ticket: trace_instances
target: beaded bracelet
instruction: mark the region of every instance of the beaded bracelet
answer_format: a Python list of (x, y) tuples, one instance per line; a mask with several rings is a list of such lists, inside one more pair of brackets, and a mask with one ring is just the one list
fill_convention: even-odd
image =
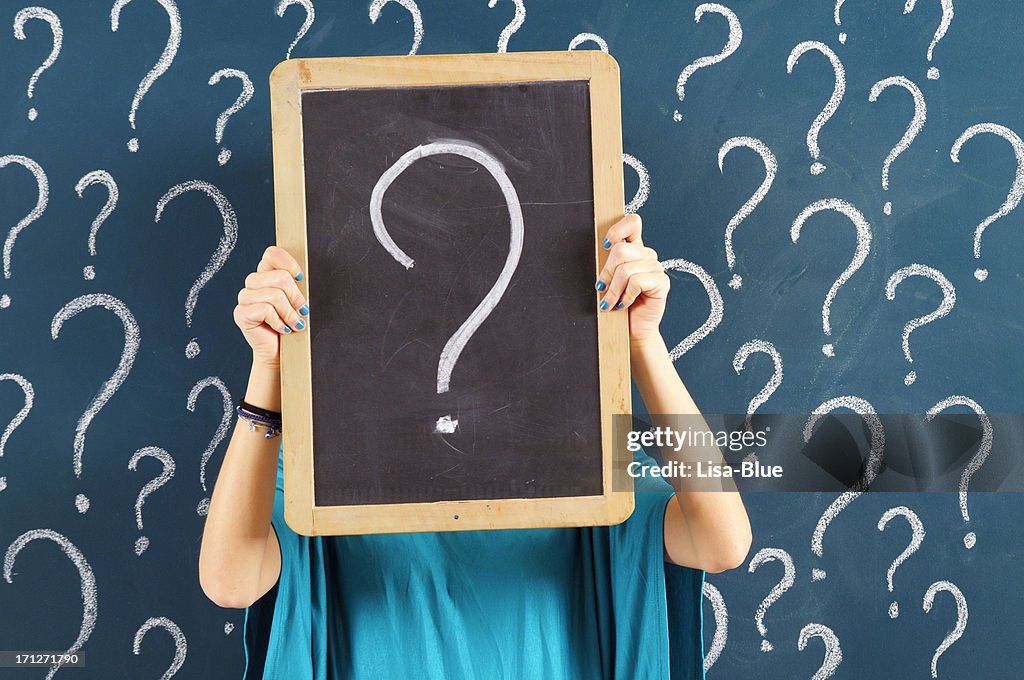
[(264, 437), (268, 439), (273, 436), (280, 435), (282, 431), (282, 424), (281, 420), (267, 417), (251, 413), (243, 409), (241, 405), (235, 407), (236, 415), (248, 421), (249, 431), (255, 431), (257, 425), (263, 426), (267, 428), (267, 432)]

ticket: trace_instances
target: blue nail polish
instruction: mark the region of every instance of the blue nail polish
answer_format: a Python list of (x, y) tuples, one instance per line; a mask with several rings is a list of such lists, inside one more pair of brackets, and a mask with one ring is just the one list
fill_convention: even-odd
[(305, 326), (305, 322), (301, 319), (299, 319), (295, 324), (295, 328), (300, 330), (304, 328)]
[(607, 301), (602, 301), (600, 304), (599, 308), (603, 311), (608, 309), (608, 305), (609, 306)]
[(621, 309), (623, 308), (623, 304), (624, 303), (620, 302), (616, 304), (616, 309)]
[(301, 281), (303, 278), (303, 274), (304, 273), (300, 272), (296, 275), (295, 280), (297, 281)]
[(284, 331), (285, 333), (289, 333), (291, 332), (291, 328), (287, 326), (284, 327)]
[(303, 315), (308, 315), (309, 311), (308, 305), (304, 305), (300, 308), (299, 312)]
[(603, 243), (603, 247), (606, 249), (610, 248), (611, 244), (610, 240), (606, 238)]
[(595, 287), (597, 291), (601, 291), (605, 290), (606, 286), (606, 285), (603, 281), (599, 280), (595, 283)]

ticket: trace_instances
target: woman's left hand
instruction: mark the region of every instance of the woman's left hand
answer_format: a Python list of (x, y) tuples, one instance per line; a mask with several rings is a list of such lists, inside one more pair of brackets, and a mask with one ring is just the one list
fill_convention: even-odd
[(670, 280), (659, 262), (656, 251), (644, 245), (641, 238), (642, 221), (638, 215), (632, 214), (624, 217), (607, 231), (603, 246), (611, 251), (595, 285), (600, 295), (598, 305), (601, 312), (613, 312), (617, 310), (628, 310), (630, 339), (634, 344), (659, 335), (659, 325), (664, 313)]

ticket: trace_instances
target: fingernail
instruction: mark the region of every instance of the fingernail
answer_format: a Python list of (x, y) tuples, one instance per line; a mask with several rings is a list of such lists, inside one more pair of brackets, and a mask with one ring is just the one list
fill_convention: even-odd
[(308, 315), (309, 311), (308, 305), (304, 305), (300, 308), (299, 312), (303, 315)]
[(623, 308), (623, 304), (624, 303), (620, 302), (616, 304), (616, 309), (621, 309)]
[(301, 281), (303, 278), (303, 274), (304, 273), (300, 272), (296, 275), (295, 280), (297, 281)]
[(607, 301), (602, 301), (600, 304), (599, 308), (603, 311), (608, 309), (608, 305), (609, 306)]
[(291, 332), (291, 328), (287, 326), (284, 326), (284, 331), (285, 333), (289, 333)]
[(304, 328), (305, 324), (304, 320), (300, 319), (295, 323), (295, 328), (300, 330)]
[(610, 248), (611, 244), (610, 240), (606, 238), (603, 243), (603, 247), (607, 249)]
[(601, 291), (605, 290), (606, 286), (606, 285), (603, 281), (599, 280), (595, 283), (595, 287), (597, 291)]

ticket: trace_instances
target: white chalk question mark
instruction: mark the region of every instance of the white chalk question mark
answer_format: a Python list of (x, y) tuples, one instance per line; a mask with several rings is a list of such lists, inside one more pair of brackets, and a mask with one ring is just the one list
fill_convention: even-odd
[[(885, 89), (892, 86), (902, 87), (912, 94), (914, 105), (914, 115), (903, 136), (897, 144), (890, 152), (883, 163), (882, 172), (882, 186), (884, 191), (889, 191), (889, 174), (891, 165), (901, 153), (907, 150), (923, 128), (927, 115), (927, 107), (923, 94), (917, 85), (903, 76), (894, 76), (877, 81), (872, 87), (869, 97), (869, 102), (874, 103)], [(883, 210), (884, 214), (891, 215), (892, 209), (892, 203), (887, 201), (884, 205)]]
[(715, 664), (725, 647), (728, 639), (728, 611), (722, 593), (712, 584), (705, 580), (702, 587), (702, 597), (708, 599), (712, 607), (715, 623), (715, 630), (711, 644), (704, 657), (703, 669), (705, 673)]
[[(960, 162), (959, 156), (962, 146), (968, 141), (978, 135), (984, 133), (994, 134), (1007, 140), (1012, 146), (1016, 157), (1017, 165), (1014, 181), (1007, 197), (998, 211), (988, 217), (976, 227), (974, 234), (974, 259), (979, 259), (981, 255), (981, 239), (986, 228), (999, 219), (1006, 216), (1018, 206), (1024, 193), (1024, 141), (1013, 131), (1001, 125), (989, 123), (983, 123), (971, 126), (954, 142), (950, 154), (951, 159), (955, 164)], [(975, 278), (980, 281), (986, 280), (988, 273), (987, 269), (978, 268), (975, 272)]]
[[(155, 222), (159, 223), (163, 212), (168, 203), (185, 193), (192, 191), (198, 191), (205, 194), (213, 200), (222, 218), (224, 233), (203, 271), (193, 284), (186, 299), (185, 309), (186, 327), (191, 327), (193, 313), (201, 290), (223, 266), (232, 252), (237, 241), (238, 233), (237, 217), (230, 203), (218, 188), (208, 182), (197, 180), (191, 180), (176, 185), (167, 191), (159, 200), (156, 207)], [(193, 337), (186, 345), (185, 354), (187, 358), (191, 359), (198, 355), (200, 351), (197, 338)]]
[(812, 123), (807, 134), (806, 143), (809, 151), (814, 161), (810, 168), (811, 174), (818, 175), (825, 171), (826, 167), (819, 159), (821, 154), (818, 139), (821, 129), (834, 115), (841, 103), (845, 94), (845, 70), (841, 61), (834, 51), (825, 44), (818, 41), (806, 41), (800, 43), (793, 48), (787, 60), (787, 73), (792, 74), (794, 66), (798, 63), (800, 57), (808, 51), (815, 50), (823, 54), (829, 61), (832, 67), (834, 75), (834, 86), (832, 94), (825, 106)]
[[(726, 44), (719, 53), (701, 57), (685, 67), (678, 78), (676, 90), (678, 99), (682, 102), (685, 96), (685, 86), (691, 76), (698, 70), (721, 62), (733, 54), (741, 44), (743, 37), (742, 26), (736, 14), (729, 8), (717, 3), (704, 3), (695, 8), (694, 21), (698, 24), (705, 13), (715, 13), (724, 17), (728, 21), (729, 32)], [(673, 117), (676, 122), (681, 122), (683, 117), (680, 111), (675, 109)]]
[(931, 678), (938, 678), (937, 663), (942, 654), (950, 648), (963, 634), (966, 628), (969, 613), (966, 599), (960, 589), (954, 584), (946, 580), (941, 580), (933, 583), (929, 586), (923, 599), (923, 609), (926, 614), (931, 612), (936, 594), (941, 591), (949, 592), (953, 597), (957, 607), (957, 620), (953, 630), (948, 633), (934, 653), (931, 662)]
[(573, 37), (570, 42), (568, 48), (569, 51), (573, 51), (583, 43), (589, 41), (595, 43), (602, 52), (609, 53), (609, 49), (606, 41), (599, 35), (588, 32), (582, 32)]
[[(497, 53), (503, 53), (507, 52), (508, 44), (512, 35), (516, 33), (525, 21), (526, 15), (526, 9), (523, 0), (512, 0), (515, 6), (515, 13), (513, 18), (503, 29), (499, 37), (497, 45)], [(488, 8), (494, 9), (498, 0), (489, 0)]]
[(175, 644), (175, 653), (170, 666), (162, 675), (160, 680), (170, 680), (184, 664), (187, 653), (187, 639), (177, 624), (165, 617), (150, 617), (136, 632), (133, 639), (133, 652), (136, 656), (141, 654), (141, 644), (148, 631), (157, 627), (164, 628), (172, 638)]
[[(846, 0), (836, 0), (834, 11), (834, 20), (837, 27), (841, 27), (840, 9)], [(841, 44), (845, 44), (847, 39), (847, 34), (841, 31), (838, 35), (838, 39)]]
[[(912, 331), (933, 321), (948, 315), (955, 305), (956, 301), (955, 289), (952, 283), (939, 271), (931, 267), (919, 264), (913, 264), (898, 270), (891, 275), (887, 282), (885, 292), (887, 299), (891, 301), (895, 299), (896, 289), (901, 282), (911, 276), (921, 276), (932, 280), (938, 285), (943, 295), (943, 299), (939, 306), (931, 313), (913, 319), (904, 326), (902, 337), (902, 347), (903, 353), (908, 362), (912, 363), (913, 359), (909, 347), (909, 338)], [(908, 386), (914, 383), (917, 377), (916, 371), (911, 370), (907, 374), (904, 381)]]
[[(756, 410), (768, 400), (781, 384), (783, 377), (783, 364), (782, 357), (772, 343), (761, 339), (753, 339), (743, 344), (736, 353), (733, 359), (733, 367), (738, 376), (744, 370), (747, 359), (754, 353), (765, 353), (773, 360), (774, 370), (770, 379), (750, 401), (747, 408), (747, 413), (745, 421), (745, 427), (747, 431), (752, 431), (752, 417)], [(756, 454), (751, 454), (754, 460), (756, 460)]]
[[(972, 410), (977, 414), (982, 427), (982, 439), (978, 451), (964, 468), (959, 483), (958, 501), (962, 517), (965, 523), (971, 522), (968, 507), (968, 488), (972, 477), (984, 463), (992, 449), (994, 430), (990, 419), (980, 405), (974, 400), (969, 397), (961, 395), (952, 395), (934, 405), (927, 413), (927, 420), (930, 421), (942, 411), (952, 406), (963, 406)], [(967, 549), (973, 548), (977, 539), (975, 532), (971, 531), (964, 536), (963, 542)]]
[[(725, 250), (727, 263), (731, 272), (734, 268), (736, 259), (733, 247), (733, 237), (736, 229), (756, 208), (768, 193), (775, 179), (778, 168), (777, 160), (771, 150), (760, 140), (755, 138), (741, 136), (728, 139), (719, 150), (718, 161), (720, 171), (724, 176), (724, 161), (727, 155), (735, 148), (743, 147), (753, 150), (761, 159), (764, 166), (765, 176), (755, 193), (745, 202), (730, 220), (725, 231)], [(734, 273), (728, 285), (735, 290), (742, 286), (742, 277)]]
[(279, 18), (283, 18), (287, 8), (293, 5), (297, 5), (303, 8), (306, 14), (304, 21), (295, 37), (290, 44), (286, 54), (285, 59), (290, 59), (293, 50), (297, 44), (306, 34), (311, 27), (315, 19), (315, 9), (311, 0), (280, 0), (275, 10), (276, 14)]
[(629, 154), (623, 154), (623, 160), (624, 164), (630, 167), (637, 173), (638, 181), (638, 188), (632, 199), (627, 203), (624, 210), (625, 214), (634, 214), (640, 210), (646, 202), (649, 196), (650, 190), (650, 176), (648, 171), (644, 164), (635, 157)]
[[(954, 17), (954, 8), (952, 0), (940, 0), (942, 15), (940, 24), (934, 34), (927, 51), (927, 60), (930, 64), (932, 61), (934, 49), (946, 33)], [(940, 71), (937, 67), (931, 66), (926, 73), (929, 80), (937, 80), (940, 76)], [(908, 14), (914, 10), (917, 0), (906, 0), (903, 14)]]
[[(809, 442), (813, 434), (814, 427), (823, 416), (839, 408), (846, 408), (860, 415), (870, 432), (870, 446), (868, 458), (864, 471), (860, 480), (838, 496), (824, 511), (816, 524), (811, 541), (812, 552), (819, 558), (823, 558), (823, 541), (826, 530), (839, 514), (866, 490), (874, 480), (881, 468), (883, 460), (886, 439), (883, 424), (872, 405), (862, 398), (851, 395), (832, 398), (818, 406), (805, 424), (803, 435), (805, 442)], [(812, 581), (819, 581), (825, 579), (827, 575), (825, 570), (818, 568), (812, 568)]]
[[(44, 61), (32, 74), (27, 89), (27, 95), (30, 100), (33, 96), (35, 87), (42, 73), (55, 63), (60, 53), (63, 37), (63, 30), (58, 16), (49, 9), (42, 7), (27, 7), (20, 10), (15, 17), (13, 27), (15, 37), (19, 40), (26, 40), (24, 29), (25, 23), (30, 19), (36, 19), (48, 23), (52, 36), (52, 47), (50, 53)], [(30, 121), (35, 121), (39, 113), (35, 107), (31, 107), (27, 114)]]
[[(383, 173), (372, 190), (369, 209), (375, 235), (380, 243), (397, 261), (408, 269), (413, 267), (414, 261), (394, 243), (383, 222), (382, 205), (384, 194), (398, 176), (417, 160), (435, 155), (450, 154), (462, 156), (478, 163), (486, 169), (501, 189), (509, 211), (510, 221), (510, 239), (509, 252), (502, 270), (493, 286), (480, 303), (446, 343), (440, 355), (437, 373), (437, 394), (448, 392), (451, 374), (458, 359), (471, 337), (491, 313), (503, 295), (518, 265), (523, 246), (524, 234), (524, 221), (518, 196), (502, 164), (486, 151), (469, 143), (455, 140), (445, 140), (422, 145), (408, 151)], [(438, 419), (435, 429), (438, 433), (454, 433), (459, 421), (449, 414)]]
[(832, 629), (822, 624), (811, 623), (804, 626), (799, 633), (798, 644), (798, 651), (804, 651), (811, 637), (818, 637), (822, 639), (826, 651), (822, 663), (810, 680), (825, 680), (834, 675), (843, 659), (841, 648), (838, 638)]
[[(887, 588), (890, 593), (894, 592), (894, 586), (893, 581), (896, 570), (900, 566), (920, 548), (926, 534), (923, 524), (917, 514), (906, 506), (898, 506), (888, 509), (878, 520), (877, 527), (878, 531), (884, 531), (891, 520), (898, 516), (905, 517), (911, 529), (911, 539), (907, 546), (895, 559), (887, 570)], [(894, 599), (889, 606), (888, 612), (891, 619), (897, 618), (899, 614), (898, 604)]]
[(3, 577), (9, 583), (13, 583), (12, 579), (14, 566), (17, 556), (26, 545), (32, 541), (40, 539), (48, 539), (57, 544), (78, 570), (83, 610), (81, 623), (76, 640), (64, 653), (55, 655), (58, 660), (49, 669), (44, 680), (51, 680), (58, 669), (62, 667), (72, 655), (76, 654), (88, 640), (97, 622), (98, 605), (96, 581), (92, 568), (78, 547), (73, 544), (67, 537), (51, 529), (34, 529), (25, 532), (12, 541), (5, 552), (3, 568)]
[[(151, 457), (160, 461), (163, 467), (160, 475), (146, 483), (137, 495), (135, 506), (136, 523), (140, 533), (143, 529), (142, 506), (149, 495), (169, 481), (175, 473), (175, 462), (167, 451), (158, 447), (150, 446), (138, 449), (132, 456), (128, 464), (129, 470), (136, 471), (138, 462), (145, 457)], [(150, 542), (148, 537), (142, 535), (136, 540), (134, 548), (136, 556), (140, 556), (148, 547)]]
[[(4, 243), (3, 252), (3, 273), (6, 280), (11, 279), (11, 264), (13, 247), (18, 236), (23, 229), (38, 219), (43, 213), (47, 207), (49, 189), (47, 176), (40, 165), (32, 159), (21, 155), (5, 155), (0, 158), (0, 169), (10, 164), (18, 164), (29, 170), (33, 175), (37, 184), (37, 197), (35, 206), (9, 231)], [(10, 296), (5, 293), (0, 296), (0, 309), (9, 307), (11, 303)]]
[[(215, 125), (215, 143), (221, 144), (227, 122), (232, 115), (242, 109), (253, 98), (254, 88), (252, 81), (245, 72), (231, 68), (223, 68), (214, 73), (208, 81), (208, 85), (214, 85), (220, 82), (222, 78), (230, 77), (241, 80), (242, 89), (237, 99), (230, 107), (219, 114)], [(218, 163), (222, 166), (226, 164), (231, 156), (231, 151), (222, 146), (218, 156)]]
[(750, 561), (748, 572), (752, 574), (762, 565), (768, 562), (777, 560), (783, 564), (783, 576), (758, 606), (755, 616), (756, 626), (762, 637), (761, 644), (761, 652), (769, 652), (773, 650), (773, 646), (767, 639), (767, 629), (764, 623), (764, 618), (769, 608), (778, 601), (785, 592), (795, 583), (796, 575), (793, 559), (786, 551), (778, 548), (761, 548)]
[(681, 357), (715, 330), (724, 318), (724, 304), (720, 291), (711, 276), (703, 267), (687, 260), (679, 258), (675, 258), (660, 263), (665, 270), (678, 271), (690, 274), (697, 278), (706, 291), (711, 307), (707, 318), (702, 325), (676, 345), (670, 352), (670, 357), (673, 362)]
[(424, 32), (422, 16), (419, 8), (414, 0), (373, 0), (369, 8), (369, 16), (373, 24), (376, 24), (382, 9), (387, 3), (394, 2), (400, 5), (404, 8), (411, 14), (414, 25), (414, 33), (412, 45), (408, 55), (415, 55), (422, 41)]
[[(137, 87), (131, 106), (129, 114), (129, 120), (132, 131), (136, 129), (136, 113), (142, 99), (159, 77), (168, 70), (175, 57), (180, 44), (182, 33), (182, 27), (180, 14), (174, 0), (154, 0), (164, 8), (168, 15), (170, 27), (168, 39), (164, 49), (156, 64), (144, 77)], [(133, 0), (116, 0), (110, 15), (111, 29), (114, 33), (118, 30), (121, 10)], [(134, 152), (138, 151), (139, 141), (137, 137), (132, 137), (127, 144), (130, 151)]]
[[(862, 213), (851, 204), (839, 198), (831, 198), (817, 201), (806, 208), (797, 216), (791, 228), (791, 241), (797, 243), (803, 226), (809, 217), (822, 211), (834, 211), (846, 216), (854, 225), (856, 229), (857, 243), (853, 259), (831, 286), (824, 300), (822, 310), (822, 325), (825, 336), (831, 336), (831, 325), (830, 320), (831, 306), (839, 290), (864, 263), (871, 249), (872, 235), (870, 226)], [(822, 346), (822, 352), (829, 357), (835, 357), (834, 344), (827, 343)]]
[[(98, 231), (107, 218), (111, 215), (116, 207), (119, 196), (118, 186), (112, 176), (106, 170), (94, 170), (82, 176), (74, 187), (80, 199), (84, 197), (84, 190), (91, 185), (96, 184), (104, 186), (107, 191), (107, 200), (92, 223), (88, 240), (88, 248), (91, 258), (96, 256), (96, 240)], [(95, 270), (93, 265), (88, 265), (83, 268), (83, 279), (92, 281), (95, 277)]]
[[(33, 406), (34, 400), (34, 389), (31, 383), (21, 375), (13, 373), (2, 373), (0, 376), (0, 382), (10, 380), (18, 384), (24, 394), (24, 404), (11, 421), (8, 423), (0, 437), (0, 458), (4, 455), (6, 445), (10, 436), (14, 431), (25, 419)], [(5, 476), (0, 476), (0, 492), (6, 488), (7, 484)]]
[[(109, 294), (93, 293), (77, 297), (65, 304), (54, 316), (51, 323), (51, 338), (57, 340), (64, 323), (84, 310), (96, 307), (102, 307), (113, 313), (121, 320), (124, 331), (124, 343), (117, 369), (104, 383), (97, 392), (77, 422), (75, 430), (73, 466), (76, 477), (81, 478), (83, 456), (86, 432), (92, 420), (124, 382), (130, 371), (140, 346), (140, 335), (138, 323), (123, 301)], [(89, 509), (89, 499), (83, 494), (78, 494), (75, 501), (76, 507), (81, 514)]]
[[(220, 393), (223, 410), (221, 420), (218, 427), (203, 453), (200, 466), (200, 483), (204, 492), (208, 491), (206, 483), (206, 466), (213, 453), (228, 433), (234, 411), (234, 403), (231, 395), (221, 379), (215, 376), (209, 376), (197, 382), (192, 388), (187, 398), (186, 406), (189, 411), (195, 412), (198, 397), (206, 388), (213, 387)], [(205, 496), (197, 506), (197, 515), (206, 516), (209, 508), (210, 498)]]

